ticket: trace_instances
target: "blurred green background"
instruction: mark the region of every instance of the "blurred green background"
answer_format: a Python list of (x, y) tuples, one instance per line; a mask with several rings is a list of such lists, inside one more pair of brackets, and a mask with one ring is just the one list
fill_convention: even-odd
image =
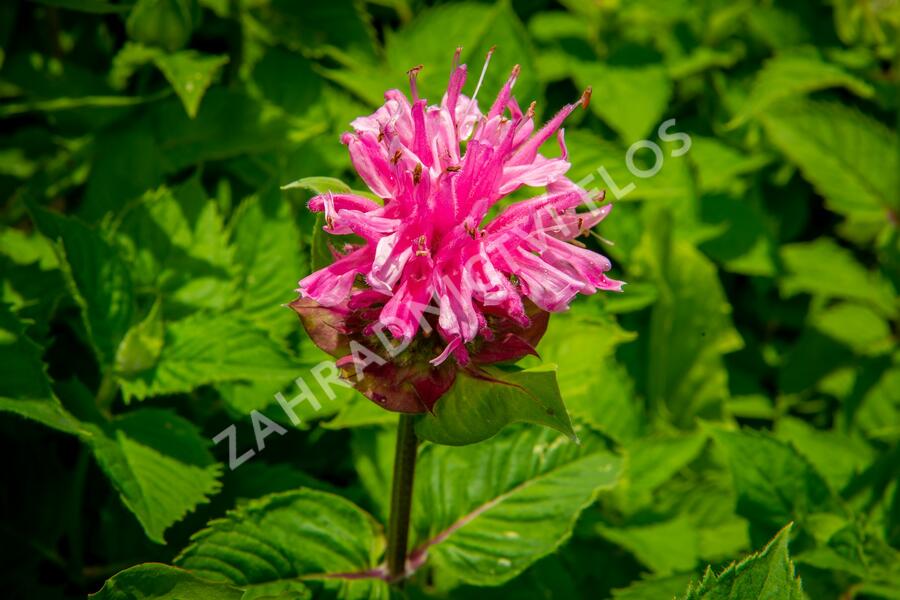
[[(114, 572), (144, 561), (169, 561), (205, 522), (246, 499), (303, 485), (337, 492), (382, 515), (385, 471), (372, 449), (389, 447), (391, 418), (350, 393), (333, 401), (234, 473), (227, 470), (227, 448), (207, 441), (231, 423), (240, 423), (241, 449), (250, 448), (249, 412), (257, 408), (288, 424), (273, 408), (273, 395), (321, 358), (285, 308), (296, 282), (309, 268), (314, 220), (304, 209), (315, 185), (283, 192), (279, 186), (307, 176), (337, 177), (360, 189), (338, 136), (354, 117), (372, 112), (388, 88), (406, 89), (406, 70), (421, 63), (420, 93), (439, 102), (456, 45), (475, 74), (489, 46), (497, 49), (480, 95), (483, 104), (495, 94), (515, 63), (523, 67), (514, 93), (524, 107), (533, 99), (543, 120), (592, 85), (593, 102), (565, 125), (574, 180), (593, 173), (597, 188), (628, 190), (602, 225), (591, 245), (612, 257), (615, 277), (629, 282), (624, 294), (579, 298), (567, 314), (554, 316), (540, 349), (544, 361), (559, 363), (559, 386), (575, 420), (604, 434), (629, 461), (625, 483), (584, 512), (569, 542), (500, 589), (475, 590), (438, 576), (418, 583), (434, 596), (672, 598), (710, 563), (716, 570), (765, 543), (783, 524), (796, 522), (791, 550), (809, 598), (900, 598), (900, 448), (900, 355), (896, 343), (900, 305), (898, 91), (900, 4), (895, 0), (609, 0), (475, 2), (228, 0), (6, 0), (0, 3), (0, 183), (2, 194), (0, 341), (0, 447), (3, 455), (0, 538), (0, 586), (9, 598), (77, 598), (98, 590)], [(659, 145), (663, 158), (657, 175), (639, 178), (625, 164), (629, 147), (643, 138)], [(660, 139), (659, 125), (671, 118), (668, 133), (689, 133), (691, 145)], [(650, 170), (657, 158), (646, 148), (632, 154), (636, 167)]]

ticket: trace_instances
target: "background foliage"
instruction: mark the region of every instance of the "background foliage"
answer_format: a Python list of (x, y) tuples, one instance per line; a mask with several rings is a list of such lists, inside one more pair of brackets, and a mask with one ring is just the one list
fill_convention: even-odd
[[(379, 103), (384, 89), (405, 86), (405, 70), (422, 63), (421, 92), (437, 100), (457, 44), (474, 71), (491, 44), (498, 48), (483, 89), (493, 94), (515, 62), (523, 65), (516, 95), (545, 118), (592, 84), (591, 108), (572, 116), (567, 137), (576, 178), (604, 167), (618, 189), (635, 184), (599, 229), (620, 278), (630, 282), (624, 294), (580, 298), (568, 313), (555, 316), (539, 349), (545, 362), (559, 363), (558, 381), (582, 444), (537, 426), (509, 427), (487, 443), (460, 448), (425, 445), (417, 481), (414, 542), (430, 552), (405, 593), (438, 597), (791, 598), (900, 598), (900, 445), (900, 357), (896, 345), (898, 318), (898, 2), (842, 0), (762, 1), (540, 0), (429, 5), (415, 0), (296, 2), (289, 0), (11, 0), (0, 3), (0, 185), (2, 189), (0, 352), (3, 468), (1, 578), (6, 598), (81, 598), (121, 570), (99, 598), (221, 598), (374, 597), (389, 593), (379, 580), (321, 579), (321, 574), (369, 570), (381, 561), (394, 418), (348, 392), (309, 408), (296, 428), (277, 407), (272, 394), (297, 395), (293, 380), (322, 359), (283, 305), (315, 256), (313, 222), (303, 204), (320, 179), (281, 193), (279, 186), (304, 176), (334, 176), (360, 188), (336, 135)], [(637, 178), (625, 168), (627, 147), (644, 137), (661, 145), (665, 162), (655, 178)], [(242, 467), (229, 471), (227, 444), (209, 441), (234, 422), (239, 452), (258, 451)], [(257, 408), (290, 432), (255, 443), (250, 413)], [(693, 142), (683, 157), (656, 130), (670, 118)], [(646, 149), (634, 155), (639, 167), (654, 164)]]

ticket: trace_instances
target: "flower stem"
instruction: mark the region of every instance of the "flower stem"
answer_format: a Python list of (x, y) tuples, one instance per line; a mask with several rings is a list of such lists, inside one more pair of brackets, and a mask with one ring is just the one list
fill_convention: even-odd
[(387, 563), (389, 576), (392, 581), (401, 581), (405, 574), (406, 559), (409, 531), (414, 476), (418, 441), (414, 430), (415, 415), (400, 413), (395, 454), (387, 545)]

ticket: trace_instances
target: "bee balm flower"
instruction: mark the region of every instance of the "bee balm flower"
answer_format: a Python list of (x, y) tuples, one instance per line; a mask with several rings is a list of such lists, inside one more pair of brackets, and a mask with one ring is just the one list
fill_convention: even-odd
[[(417, 95), (416, 68), (410, 71), (411, 100), (398, 90), (386, 91), (384, 105), (371, 115), (352, 121), (353, 132), (341, 136), (358, 174), (383, 204), (359, 195), (332, 192), (311, 198), (309, 209), (325, 213), (325, 231), (335, 235), (355, 234), (362, 243), (345, 245), (332, 264), (299, 281), (300, 298), (292, 304), (316, 344), (338, 358), (345, 373), (356, 372), (358, 389), (390, 410), (413, 412), (427, 411), (450, 386), (460, 368), (477, 375), (479, 364), (517, 360), (531, 352), (546, 328), (547, 313), (565, 310), (576, 295), (621, 288), (622, 283), (606, 277), (611, 262), (575, 241), (609, 213), (609, 205), (586, 212), (577, 210), (589, 195), (565, 176), (570, 166), (561, 127), (567, 116), (590, 99), (589, 88), (578, 102), (564, 106), (546, 125), (535, 132), (533, 105), (523, 112), (511, 93), (520, 70), (517, 65), (487, 112), (480, 111), (476, 98), (485, 70), (471, 99), (461, 93), (468, 72), (458, 53), (442, 104), (430, 106)], [(485, 219), (496, 204), (521, 187), (546, 187), (546, 193), (507, 206), (492, 220)], [(555, 134), (562, 151), (559, 158), (544, 157), (538, 148)]]

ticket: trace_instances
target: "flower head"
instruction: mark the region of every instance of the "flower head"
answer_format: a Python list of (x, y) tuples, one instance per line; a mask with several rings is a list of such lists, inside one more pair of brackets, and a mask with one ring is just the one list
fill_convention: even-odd
[[(574, 103), (565, 106), (541, 128), (535, 131), (533, 103), (524, 113), (511, 94), (520, 70), (517, 65), (487, 112), (481, 110), (476, 99), (485, 70), (471, 99), (461, 93), (468, 72), (457, 51), (448, 87), (440, 104), (429, 106), (417, 93), (416, 78), (419, 68), (410, 71), (411, 99), (396, 89), (385, 93), (385, 104), (372, 114), (352, 121), (353, 132), (341, 136), (358, 174), (383, 204), (367, 197), (346, 193), (330, 193), (313, 197), (308, 208), (325, 214), (325, 231), (337, 235), (355, 234), (362, 242), (345, 246), (332, 264), (299, 281), (300, 298), (293, 305), (317, 345), (341, 358), (339, 366), (356, 369), (359, 389), (388, 408), (408, 412), (427, 411), (450, 386), (459, 367), (472, 368), (481, 363), (516, 360), (532, 352), (546, 325), (547, 313), (565, 310), (576, 294), (621, 289), (622, 283), (606, 277), (610, 261), (575, 241), (606, 216), (611, 206), (598, 207), (584, 190), (564, 176), (570, 166), (561, 125), (567, 116), (590, 99), (590, 88)], [(506, 206), (492, 221), (485, 219), (498, 202), (523, 186), (547, 188), (544, 194)], [(385, 332), (406, 350), (394, 357), (362, 355), (353, 348), (385, 344)], [(538, 149), (555, 134), (562, 152), (556, 159), (543, 156)], [(588, 212), (576, 210), (586, 202), (594, 208)]]

